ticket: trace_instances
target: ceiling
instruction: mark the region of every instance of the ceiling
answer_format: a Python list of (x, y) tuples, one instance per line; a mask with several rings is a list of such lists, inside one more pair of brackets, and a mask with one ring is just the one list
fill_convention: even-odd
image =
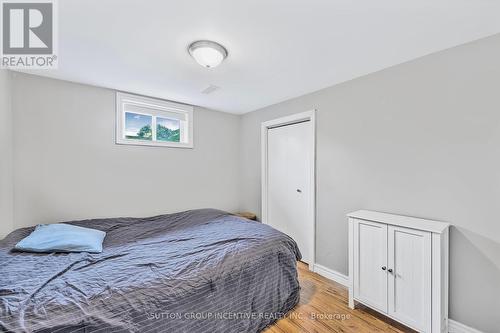
[[(222, 111), (240, 114), (314, 91), (428, 54), (500, 32), (500, 1), (494, 0), (237, 0), (65, 0), (59, 2), (59, 68), (55, 71), (38, 71), (34, 74), (105, 87), (202, 106)], [(206, 69), (197, 64), (188, 54), (187, 48), (191, 41), (207, 39), (219, 42), (229, 50), (229, 57), (216, 69)], [(208, 95), (200, 92), (210, 85), (221, 87)]]

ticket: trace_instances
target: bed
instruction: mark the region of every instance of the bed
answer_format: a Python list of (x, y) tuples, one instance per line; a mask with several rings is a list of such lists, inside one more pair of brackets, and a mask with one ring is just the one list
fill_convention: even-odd
[(117, 218), (67, 222), (71, 224), (105, 231), (104, 250), (100, 254), (78, 253), (39, 254), (11, 251), (15, 244), (31, 232), (33, 228), (17, 229), (0, 242), (0, 331), (17, 332), (258, 332), (281, 317), (296, 305), (299, 299), (299, 288), (296, 261), (300, 259), (300, 253), (295, 242), (288, 236), (266, 225), (248, 220), (215, 209), (204, 209), (146, 218)]

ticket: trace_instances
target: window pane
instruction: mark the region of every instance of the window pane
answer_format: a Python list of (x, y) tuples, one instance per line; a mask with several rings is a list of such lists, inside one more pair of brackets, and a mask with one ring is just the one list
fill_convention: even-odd
[(176, 119), (164, 118), (158, 117), (156, 118), (157, 126), (157, 141), (180, 142), (180, 120)]
[(152, 116), (134, 113), (126, 112), (125, 115), (125, 136), (127, 139), (146, 140), (152, 140)]

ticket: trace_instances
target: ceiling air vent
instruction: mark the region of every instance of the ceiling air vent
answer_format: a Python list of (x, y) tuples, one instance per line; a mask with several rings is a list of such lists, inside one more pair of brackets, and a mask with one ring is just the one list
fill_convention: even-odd
[(207, 95), (212, 93), (215, 92), (215, 91), (220, 89), (220, 87), (213, 85), (209, 85), (209, 86), (202, 90), (201, 93), (206, 94), (207, 94)]

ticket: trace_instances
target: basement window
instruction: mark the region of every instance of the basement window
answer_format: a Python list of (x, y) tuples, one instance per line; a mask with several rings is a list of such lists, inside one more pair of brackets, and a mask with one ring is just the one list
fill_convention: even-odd
[(193, 148), (193, 107), (188, 105), (170, 102), (162, 100), (117, 92), (116, 97), (116, 144), (139, 145), (170, 147), (189, 148)]

